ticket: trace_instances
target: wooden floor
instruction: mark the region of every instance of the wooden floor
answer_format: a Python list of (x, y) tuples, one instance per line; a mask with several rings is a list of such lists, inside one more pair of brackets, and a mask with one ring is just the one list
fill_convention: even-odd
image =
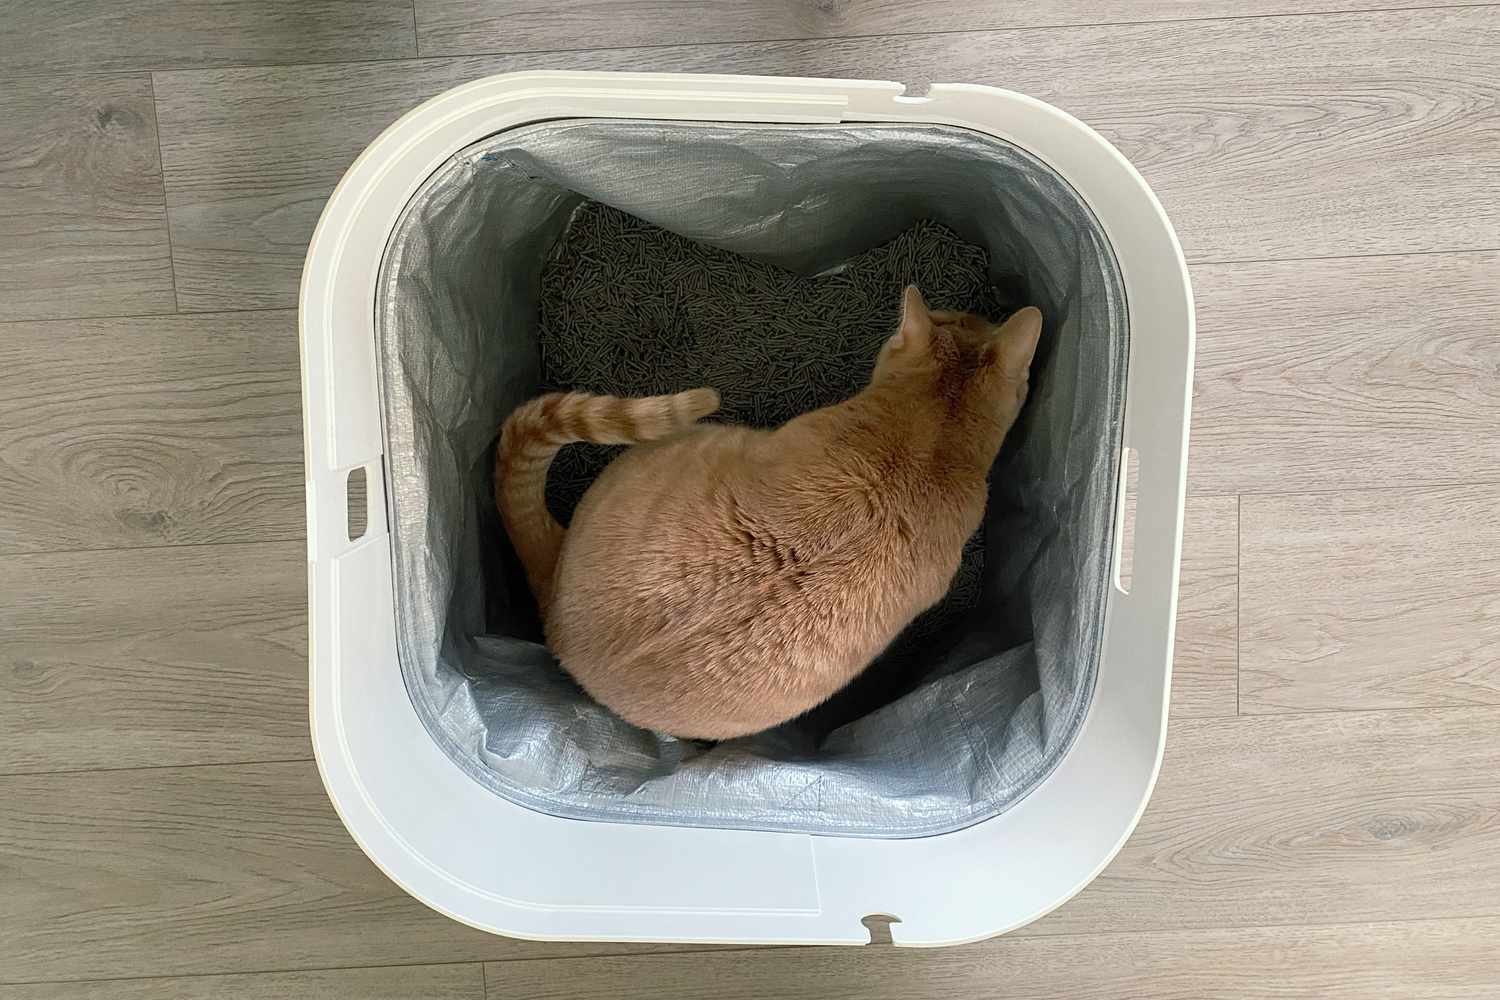
[[(554, 0), (15, 0), (0, 13), (0, 998), (765, 998), (1496, 998), (1500, 982), (1500, 6), (1393, 0), (841, 0)], [(1135, 160), (1167, 206), (1191, 260), (1200, 324), (1173, 722), (1161, 783), (1136, 834), (1094, 885), (1048, 918), (1006, 938), (955, 949), (727, 949), (537, 944), (485, 936), (432, 913), (391, 885), (352, 844), (322, 793), (307, 735), (304, 522), (295, 301), (304, 247), (334, 181), (378, 131), (422, 99), (483, 74), (525, 68), (659, 69), (989, 83), (1025, 90), (1083, 116)]]

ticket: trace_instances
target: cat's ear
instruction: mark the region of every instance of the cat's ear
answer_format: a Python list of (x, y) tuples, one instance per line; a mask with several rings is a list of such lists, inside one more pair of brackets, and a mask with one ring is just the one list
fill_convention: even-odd
[(1043, 314), (1035, 307), (1026, 307), (1013, 314), (995, 333), (989, 349), (1005, 374), (1011, 377), (1021, 377), (1027, 373), (1039, 341), (1043, 326)]
[(900, 323), (897, 331), (889, 341), (892, 346), (898, 348), (909, 346), (924, 347), (929, 344), (932, 330), (932, 321), (930, 312), (918, 288), (914, 285), (908, 285), (904, 291)]

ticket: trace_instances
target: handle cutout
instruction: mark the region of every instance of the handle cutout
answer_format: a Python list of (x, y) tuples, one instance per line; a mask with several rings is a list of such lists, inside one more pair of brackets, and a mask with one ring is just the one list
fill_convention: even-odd
[(364, 536), (368, 528), (368, 488), (366, 470), (361, 466), (350, 471), (346, 481), (346, 514), (347, 536), (350, 541), (355, 541)]
[(894, 944), (890, 925), (901, 922), (899, 918), (889, 914), (873, 913), (862, 918), (860, 923), (869, 931), (870, 938), (867, 945), (886, 946)]
[(1122, 457), (1118, 501), (1118, 513), (1116, 525), (1114, 561), (1115, 569), (1114, 579), (1116, 587), (1123, 593), (1129, 593), (1133, 574), (1133, 556), (1135, 536), (1136, 499), (1139, 478), (1139, 453), (1134, 449), (1126, 447)]

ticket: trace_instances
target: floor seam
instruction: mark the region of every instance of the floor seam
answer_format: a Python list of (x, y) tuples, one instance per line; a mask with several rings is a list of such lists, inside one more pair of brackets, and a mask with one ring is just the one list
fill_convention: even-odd
[(1236, 705), (1235, 714), (1238, 718), (1241, 714), (1242, 638), (1243, 567), (1242, 548), (1243, 499), (1242, 495), (1236, 495), (1236, 625), (1235, 642), (1236, 664), (1235, 678), (1236, 684)]
[(757, 39), (731, 39), (614, 46), (585, 46), (560, 48), (477, 50), (423, 54), (405, 56), (301, 62), (252, 62), (194, 66), (149, 65), (133, 68), (90, 70), (71, 68), (0, 74), (0, 81), (7, 82), (62, 77), (118, 76), (165, 73), (205, 73), (229, 71), (381, 65), (395, 62), (449, 60), (533, 55), (542, 56), (608, 51), (629, 52), (677, 48), (728, 47), (931, 37), (1008, 32), (1050, 31), (1076, 29), (1111, 28), (1277, 19), (1314, 18), (1435, 11), (1486, 10), (1500, 5), (1489, 3), (1440, 3), (1385, 7), (1269, 12), (1265, 13), (1109, 21), (1083, 21), (1016, 26), (966, 27), (925, 31), (885, 31), (862, 34), (788, 36)]
[(198, 310), (163, 312), (148, 311), (137, 313), (109, 314), (103, 315), (92, 314), (23, 319), (0, 319), (0, 328), (28, 324), (101, 322), (159, 318), (196, 318), (229, 315), (272, 313), (286, 313), (295, 317), (298, 311), (294, 305), (282, 307), (253, 307), (234, 309)]
[(182, 313), (175, 273), (175, 253), (171, 228), (171, 221), (165, 181), (166, 173), (162, 143), (162, 137), (154, 72), (147, 72), (147, 79), (152, 107), (156, 146), (158, 154), (158, 168), (162, 193), (162, 220), (168, 247), (168, 259), (173, 301), (173, 315)]
[(149, 975), (116, 976), (84, 978), (16, 980), (0, 980), (0, 987), (60, 984), (146, 981), (158, 979), (195, 979), (246, 976), (265, 976), (309, 973), (418, 968), (447, 968), (471, 965), (484, 965), (486, 960), (471, 959), (458, 961), (432, 961), (397, 963), (384, 963), (361, 965), (339, 965), (289, 968), (257, 969), (245, 971), (168, 973)]
[[(649, 959), (686, 955), (709, 957), (754, 952), (827, 952), (828, 945), (755, 945), (727, 946), (687, 943), (681, 947), (647, 951), (594, 952), (576, 955), (536, 955), (499, 958), (260, 969), (217, 972), (166, 973), (153, 975), (55, 979), (0, 980), (0, 986), (21, 986), (72, 983), (117, 982), (163, 979), (192, 979), (391, 969), (539, 962), (585, 961), (609, 958)], [(1230, 925), (1221, 924), (1128, 930), (1115, 929), (1050, 933), (1010, 933), (956, 947), (973, 950), (1003, 941), (1019, 943), (1063, 939), (1137, 937), (1265, 930), (1306, 929), (1447, 923), (1457, 921), (1500, 920), (1500, 913), (1487, 912), (1423, 917)]]
[(507, 56), (546, 55), (604, 51), (637, 51), (714, 46), (743, 46), (932, 37), (1008, 32), (1053, 31), (1075, 29), (1112, 28), (1272, 19), (1310, 18), (1452, 10), (1483, 10), (1500, 5), (1488, 3), (1441, 3), (1426, 5), (1329, 10), (1272, 12), (1256, 14), (1108, 21), (1071, 22), (1013, 26), (969, 27), (923, 31), (886, 31), (858, 34), (777, 37), (773, 38), (659, 43), (646, 45), (596, 46), (559, 48), (475, 50), (418, 55), (419, 59), (489, 58)]
[(196, 762), (174, 764), (138, 765), (125, 767), (70, 768), (55, 770), (29, 771), (10, 771), (0, 772), (0, 779), (14, 778), (68, 776), (82, 774), (119, 774), (137, 772), (167, 770), (183, 770), (226, 767), (248, 767), (295, 763), (310, 763), (316, 760), (312, 752), (299, 757), (258, 760)]
[[(14, 559), (87, 554), (147, 552), (227, 546), (281, 545), (293, 543), (306, 543), (305, 531), (284, 536), (269, 535), (241, 540), (209, 541), (102, 547), (93, 547), (62, 549), (49, 549), (7, 552), (0, 552), (0, 563)], [(288, 461), (266, 464), (295, 466), (302, 469), (303, 462)]]
[(1239, 502), (1246, 498), (1305, 496), (1360, 493), (1388, 493), (1396, 491), (1455, 489), (1481, 487), (1500, 487), (1500, 479), (1482, 478), (1478, 479), (1444, 479), (1418, 480), (1377, 485), (1335, 486), (1300, 489), (1229, 490), (1218, 492), (1189, 490), (1185, 496), (1188, 501), (1200, 501), (1234, 499)]
[(1209, 260), (1187, 260), (1188, 269), (1203, 267), (1225, 267), (1237, 265), (1373, 259), (1423, 256), (1492, 254), (1500, 250), (1500, 245), (1462, 248), (1439, 248), (1420, 250), (1398, 250), (1361, 253), (1333, 254), (1254, 258), (1228, 258)]

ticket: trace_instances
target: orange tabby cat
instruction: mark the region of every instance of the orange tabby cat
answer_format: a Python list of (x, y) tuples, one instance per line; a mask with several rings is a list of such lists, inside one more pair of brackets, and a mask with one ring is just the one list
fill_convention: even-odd
[[(1026, 396), (1029, 366), (1042, 328), (1041, 312), (1024, 308), (997, 329), (974, 315), (928, 310), (916, 288), (906, 289), (899, 329), (882, 348), (869, 387), (842, 403), (805, 414), (772, 431), (695, 422), (718, 409), (718, 394), (710, 388), (642, 400), (558, 393), (527, 402), (507, 419), (496, 455), (497, 504), (543, 613), (548, 643), (566, 669), (592, 696), (635, 725), (683, 737), (724, 740), (765, 730), (817, 706), (853, 679), (914, 617), (943, 597), (985, 509), (987, 473)], [(547, 468), (560, 447), (574, 441), (636, 445), (608, 466), (582, 499), (566, 534), (546, 510), (544, 496)]]

